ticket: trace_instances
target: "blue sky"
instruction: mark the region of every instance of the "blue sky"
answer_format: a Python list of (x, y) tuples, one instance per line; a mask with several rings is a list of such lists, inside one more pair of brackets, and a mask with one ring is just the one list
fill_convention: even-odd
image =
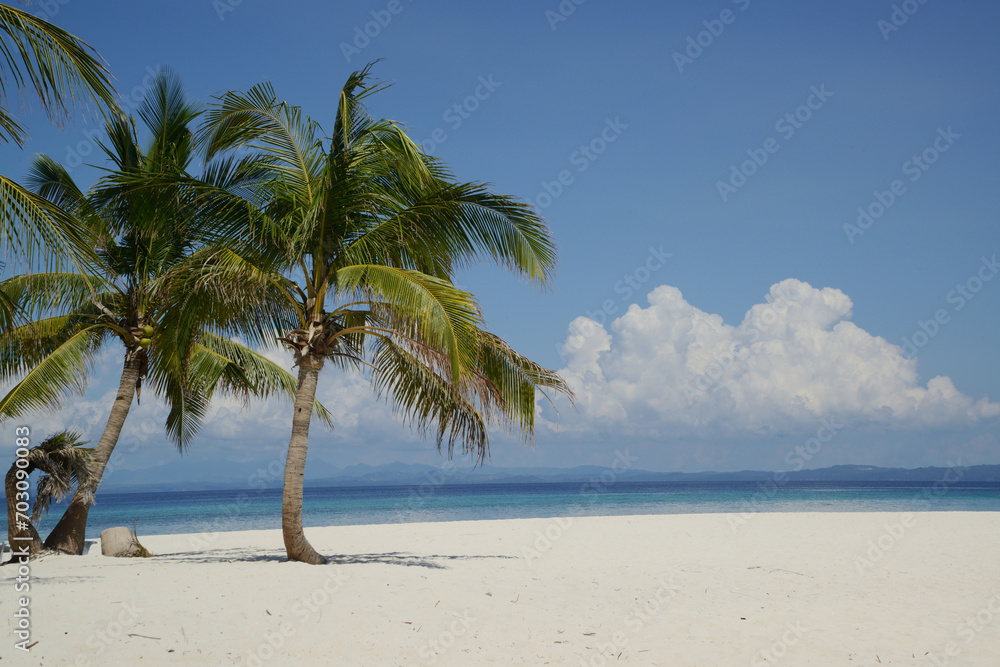
[[(140, 98), (147, 73), (168, 65), (180, 74), (191, 97), (201, 100), (270, 79), (278, 94), (329, 127), (335, 96), (349, 72), (381, 57), (374, 74), (394, 84), (371, 101), (374, 114), (398, 120), (462, 179), (484, 181), (538, 205), (560, 245), (559, 273), (551, 289), (541, 294), (491, 266), (471, 269), (459, 281), (479, 296), (490, 326), (519, 350), (568, 376), (581, 399), (576, 408), (542, 406), (534, 451), (498, 435), (493, 441), (494, 465), (612, 464), (615, 449), (629, 446), (639, 457), (636, 467), (660, 470), (788, 469), (796, 448), (816, 438), (807, 468), (853, 462), (898, 466), (1000, 463), (1000, 405), (996, 335), (1000, 322), (1000, 282), (993, 259), (1000, 249), (1000, 154), (997, 23), (1000, 8), (986, 0), (811, 3), (749, 0), (704, 2), (410, 2), (266, 3), (259, 0), (199, 0), (84, 3), (34, 2), (31, 9), (91, 43), (106, 58), (127, 106)], [(441, 462), (432, 446), (399, 425), (351, 379), (329, 376), (319, 393), (342, 419), (335, 433), (314, 428), (310, 455), (337, 466), (394, 461)], [(287, 445), (288, 406), (221, 404), (185, 461), (271, 459)], [(95, 179), (92, 123), (59, 130), (37, 112), (29, 116), (32, 142), (22, 151), (7, 145), (0, 156), (1, 172), (19, 179), (36, 151), (64, 160), (83, 184)], [(117, 349), (101, 364), (87, 395), (34, 420), (43, 431), (76, 425), (98, 438), (120, 367)], [(120, 465), (137, 469), (178, 461), (157, 430), (156, 405), (146, 401), (128, 423), (143, 434)]]

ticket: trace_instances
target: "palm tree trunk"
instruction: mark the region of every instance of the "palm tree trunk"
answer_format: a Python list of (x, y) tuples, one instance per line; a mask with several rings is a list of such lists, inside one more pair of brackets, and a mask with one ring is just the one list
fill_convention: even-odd
[[(17, 525), (16, 498), (17, 490), (16, 467), (12, 466), (5, 478), (5, 490), (7, 505), (8, 541), (12, 550), (21, 549), (27, 542), (30, 556), (42, 552), (43, 546), (41, 538), (30, 521), (25, 521), (26, 527), (20, 529)], [(28, 475), (34, 470), (32, 465), (25, 469)], [(28, 516), (30, 511), (20, 513), (24, 516)], [(29, 540), (25, 540), (26, 536)]]
[(298, 385), (295, 399), (291, 435), (284, 474), (282, 509), (282, 533), (289, 561), (299, 561), (311, 564), (324, 564), (328, 561), (314, 549), (305, 537), (302, 525), (303, 477), (308, 445), (308, 434), (315, 397), (319, 372), (323, 365), (323, 358), (316, 359), (309, 355), (300, 361)]
[[(105, 429), (99, 442), (89, 460), (89, 466), (92, 473), (92, 484), (91, 488), (94, 492), (99, 485), (104, 471), (118, 440), (132, 403), (140, 367), (139, 355), (127, 353), (119, 388)], [(70, 504), (44, 543), (47, 548), (75, 555), (82, 555), (84, 546), (86, 525), (91, 503), (87, 488), (82, 484), (78, 484)]]

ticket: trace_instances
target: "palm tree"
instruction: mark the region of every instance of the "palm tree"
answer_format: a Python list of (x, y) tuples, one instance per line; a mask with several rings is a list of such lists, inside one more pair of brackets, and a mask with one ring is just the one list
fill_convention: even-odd
[[(8, 93), (32, 91), (52, 121), (61, 124), (69, 118), (77, 104), (86, 109), (117, 109), (118, 105), (108, 72), (89, 46), (64, 30), (23, 10), (0, 4), (0, 133), (0, 142), (23, 145), (28, 137), (24, 126), (19, 123), (7, 108)], [(84, 240), (63, 213), (5, 176), (0, 175), (0, 245), (6, 245), (13, 252), (25, 257), (29, 264), (39, 260), (50, 266), (64, 261), (70, 248), (81, 247)], [(8, 91), (9, 84), (15, 91)]]
[[(81, 436), (78, 432), (65, 431), (51, 436), (38, 445), (27, 450), (25, 467), (13, 463), (5, 478), (5, 488), (7, 504), (8, 539), (12, 547), (22, 545), (25, 537), (30, 538), (29, 554), (38, 554), (43, 548), (43, 543), (34, 526), (41, 516), (47, 513), (52, 502), (59, 502), (72, 490), (74, 482), (78, 488), (91, 488), (90, 470), (86, 462), (92, 451), (83, 447), (89, 443), (81, 442)], [(31, 494), (18, 488), (27, 489), (29, 476), (37, 470), (44, 474), (38, 478), (31, 517), (26, 521), (18, 521), (17, 502), (25, 502)], [(19, 514), (26, 516), (26, 511)]]
[[(119, 342), (125, 354), (119, 387), (105, 428), (89, 461), (91, 484), (79, 484), (69, 505), (44, 544), (49, 548), (75, 554), (82, 553), (88, 510), (135, 398), (138, 402), (145, 381), (169, 406), (166, 427), (168, 437), (182, 449), (195, 435), (215, 391), (266, 396), (277, 391), (294, 394), (295, 378), (259, 353), (214, 333), (203, 324), (215, 318), (258, 317), (256, 312), (228, 313), (206, 299), (186, 299), (184, 311), (176, 309), (176, 276), (200, 261), (197, 256), (206, 242), (218, 240), (202, 212), (190, 208), (176, 189), (122, 190), (116, 180), (124, 174), (138, 179), (151, 174), (178, 180), (192, 160), (193, 135), (187, 128), (199, 111), (185, 99), (178, 78), (169, 72), (161, 74), (139, 110), (153, 137), (147, 149), (140, 149), (134, 121), (120, 116), (107, 124), (108, 144), (102, 146), (113, 164), (112, 172), (86, 197), (58, 163), (41, 155), (34, 162), (29, 180), (39, 195), (84, 225), (99, 242), (94, 273), (38, 273), (16, 276), (0, 283), (0, 292), (26, 319), (0, 334), (0, 382), (21, 379), (0, 402), (0, 420), (13, 418), (56, 404), (69, 390), (84, 388), (90, 367), (106, 343)], [(225, 170), (214, 170), (213, 177), (223, 179)], [(318, 406), (321, 419), (330, 416)]]
[(232, 152), (267, 174), (266, 187), (236, 192), (208, 192), (203, 195), (230, 224), (230, 237), (242, 236), (242, 242), (218, 251), (187, 288), (190, 295), (221, 285), (243, 285), (274, 300), (279, 330), (260, 328), (260, 338), (271, 331), (294, 352), (298, 381), (284, 480), (282, 519), (283, 537), (288, 559), (317, 564), (327, 561), (311, 547), (302, 530), (302, 492), (310, 419), (319, 373), (328, 361), (343, 369), (366, 367), (376, 391), (422, 433), (434, 427), (439, 451), (445, 441), (450, 456), (457, 444), (480, 460), (488, 455), (488, 425), (513, 429), (528, 441), (533, 434), (536, 390), (548, 388), (571, 395), (561, 378), (513, 351), (502, 339), (486, 331), (474, 297), (451, 283), (455, 269), (486, 259), (542, 286), (549, 282), (557, 254), (545, 224), (529, 206), (477, 183), (457, 183), (439, 162), (423, 153), (395, 122), (370, 118), (362, 101), (382, 87), (368, 82), (370, 66), (351, 75), (341, 92), (332, 135), (323, 139), (319, 125), (293, 106), (278, 101), (270, 85), (260, 84), (246, 93), (228, 93), (209, 109), (203, 135), (208, 159)]

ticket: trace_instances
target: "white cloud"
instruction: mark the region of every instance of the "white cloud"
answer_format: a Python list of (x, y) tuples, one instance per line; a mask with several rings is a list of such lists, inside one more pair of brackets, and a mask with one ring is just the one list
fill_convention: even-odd
[(914, 359), (905, 358), (900, 348), (850, 322), (853, 303), (838, 289), (819, 289), (790, 278), (772, 287), (764, 302), (751, 307), (739, 325), (727, 325), (720, 316), (706, 313), (685, 301), (679, 289), (665, 284), (650, 292), (646, 309), (634, 304), (610, 325), (611, 331), (584, 316), (572, 321), (563, 351), (567, 365), (561, 372), (578, 396), (577, 411), (564, 411), (560, 430), (574, 436), (593, 431), (643, 437), (772, 435), (815, 428), (821, 418), (833, 416), (855, 428), (905, 429), (965, 425), (1000, 415), (1000, 404), (974, 399), (959, 392), (949, 377), (934, 377), (921, 387)]

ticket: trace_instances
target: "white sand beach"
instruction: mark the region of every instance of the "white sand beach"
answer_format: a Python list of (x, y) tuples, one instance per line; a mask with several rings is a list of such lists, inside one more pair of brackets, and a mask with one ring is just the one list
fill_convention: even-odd
[(718, 514), (545, 519), (307, 528), (312, 543), (332, 560), (326, 567), (284, 562), (280, 530), (141, 537), (155, 559), (112, 559), (92, 553), (82, 557), (46, 556), (30, 564), (31, 653), (13, 649), (16, 565), (0, 567), (6, 633), (0, 652), (3, 665), (658, 665), (998, 665), (1000, 653), (1000, 513), (939, 513), (912, 514), (850, 513), (758, 514), (744, 519)]

